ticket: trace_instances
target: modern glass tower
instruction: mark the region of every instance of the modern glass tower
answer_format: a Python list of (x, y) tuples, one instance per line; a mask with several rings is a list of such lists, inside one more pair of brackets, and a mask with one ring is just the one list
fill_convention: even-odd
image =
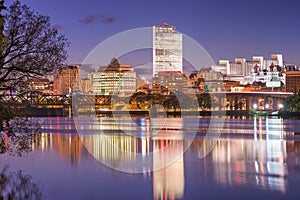
[(183, 67), (182, 66), (182, 34), (176, 32), (175, 26), (169, 26), (168, 24), (164, 23), (163, 25), (159, 26), (153, 26), (153, 77), (161, 71), (178, 71), (182, 72)]

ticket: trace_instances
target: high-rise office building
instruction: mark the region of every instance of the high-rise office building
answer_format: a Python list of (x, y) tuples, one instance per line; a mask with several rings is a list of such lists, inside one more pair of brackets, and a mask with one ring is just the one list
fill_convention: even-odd
[(163, 25), (159, 26), (153, 26), (153, 77), (161, 71), (178, 71), (183, 72), (182, 62), (182, 34), (176, 32), (176, 30), (175, 26), (169, 26), (168, 24), (164, 23)]

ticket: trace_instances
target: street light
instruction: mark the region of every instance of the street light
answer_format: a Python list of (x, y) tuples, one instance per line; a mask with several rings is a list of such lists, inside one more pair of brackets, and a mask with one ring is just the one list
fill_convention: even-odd
[(253, 108), (256, 110), (258, 106), (256, 105), (258, 104), (253, 104)]
[(266, 104), (265, 107), (267, 109), (269, 109), (269, 104)]

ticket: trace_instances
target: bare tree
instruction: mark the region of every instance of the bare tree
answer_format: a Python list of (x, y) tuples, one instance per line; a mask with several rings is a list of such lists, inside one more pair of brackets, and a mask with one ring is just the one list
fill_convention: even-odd
[[(23, 90), (30, 77), (41, 77), (53, 74), (59, 69), (62, 68), (67, 57), (67, 50), (68, 42), (66, 38), (63, 34), (58, 33), (57, 29), (51, 26), (49, 17), (35, 12), (25, 5), (23, 5), (17, 0), (7, 9), (4, 5), (4, 1), (0, 0), (0, 87), (5, 87), (11, 90)], [(23, 120), (14, 119), (14, 114), (10, 108), (4, 104), (0, 97), (0, 153), (7, 153), (20, 155), (31, 150), (31, 143), (38, 131), (32, 126), (28, 120)]]
[[(0, 60), (0, 85), (5, 86), (10, 86), (12, 85), (17, 86), (27, 81), (28, 77), (40, 77), (53, 74), (56, 70), (61, 68), (67, 57), (67, 53), (66, 49), (68, 45), (68, 41), (64, 35), (59, 33), (50, 23), (50, 19), (48, 16), (44, 16), (31, 10), (28, 6), (22, 4), (17, 0), (10, 7), (6, 9), (3, 18), (0, 22), (4, 22), (3, 31), (1, 35)], [(5, 8), (3, 5), (3, 0), (0, 3), (0, 11)]]
[(8, 166), (6, 165), (0, 172), (0, 199), (20, 199), (24, 200), (26, 199), (31, 200), (35, 200), (42, 199), (43, 196), (42, 189), (39, 183), (34, 181), (31, 175), (26, 174), (20, 170), (16, 172), (8, 172)]

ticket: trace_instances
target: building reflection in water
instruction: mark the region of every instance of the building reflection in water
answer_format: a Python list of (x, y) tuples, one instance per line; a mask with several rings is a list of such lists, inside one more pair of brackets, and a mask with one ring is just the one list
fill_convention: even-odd
[(59, 157), (63, 159), (64, 160), (68, 160), (70, 161), (72, 165), (77, 165), (80, 163), (80, 159), (83, 148), (83, 146), (82, 142), (78, 136), (74, 135), (55, 134), (43, 133), (42, 135), (41, 133), (39, 140), (41, 141), (36, 141), (38, 142), (32, 144), (32, 146), (33, 150), (37, 149), (41, 149), (42, 151), (51, 150), (55, 151), (58, 153)]
[[(286, 135), (291, 133), (285, 130), (282, 119), (267, 119), (261, 118), (253, 118), (253, 134), (225, 137), (217, 139), (216, 146), (208, 156), (204, 160), (204, 168), (213, 172), (213, 176), (208, 178), (225, 185), (252, 185), (262, 188), (284, 192), (288, 189), (286, 177), (288, 175), (287, 160), (287, 154), (289, 151), (293, 153), (299, 151), (299, 142), (286, 140)], [(73, 124), (65, 121), (61, 118), (54, 120), (50, 120), (48, 127), (49, 131), (41, 136), (38, 143), (33, 144), (33, 149), (41, 149), (42, 151), (51, 150), (57, 151), (60, 157), (71, 162), (74, 166), (78, 164), (84, 150), (83, 145), (96, 159), (107, 160), (117, 165), (121, 162), (136, 160), (136, 155), (149, 156), (153, 152), (158, 152), (152, 156), (152, 164), (154, 169), (164, 163), (169, 158), (179, 154), (183, 154), (185, 141), (182, 137), (172, 138), (173, 131), (162, 131), (154, 136), (150, 134), (149, 123), (146, 119), (140, 121), (139, 127), (127, 126), (126, 130), (139, 133), (140, 137), (127, 135), (118, 131), (118, 124), (103, 120), (100, 124), (101, 127), (86, 126), (97, 130), (104, 129), (109, 131), (104, 134), (88, 134), (81, 138), (76, 134), (61, 134), (62, 131), (70, 131), (77, 132)], [(145, 174), (149, 176), (153, 175), (153, 192), (154, 199), (179, 199), (183, 197), (185, 185), (184, 162), (183, 157), (175, 161), (172, 165), (150, 173), (150, 169), (144, 169)], [(198, 150), (210, 142), (203, 139), (196, 139), (192, 146)], [(111, 143), (123, 151), (113, 151)], [(300, 162), (295, 159), (289, 162)], [(126, 119), (122, 123), (126, 126)], [(174, 131), (177, 133), (184, 134), (178, 131)], [(290, 172), (294, 168), (289, 168)], [(124, 152), (132, 152), (129, 154)]]
[[(77, 165), (80, 163), (80, 159), (83, 149), (83, 144), (81, 140), (77, 134), (72, 120), (67, 120), (64, 118), (56, 117), (58, 118), (48, 118), (47, 122), (47, 126), (43, 127), (45, 133), (43, 133), (38, 137), (36, 142), (32, 144), (33, 151), (40, 149), (42, 151), (46, 151), (51, 150), (57, 152), (60, 158), (70, 161), (72, 165)], [(62, 130), (66, 132), (66, 134), (61, 134)]]
[[(265, 127), (263, 127), (263, 118), (258, 119), (254, 118), (254, 138), (220, 138), (217, 143), (211, 154), (214, 171), (214, 178), (217, 182), (230, 185), (237, 184), (245, 184), (249, 185), (254, 184), (259, 187), (285, 192), (287, 188), (286, 176), (288, 175), (288, 171), (286, 162), (287, 156), (285, 134), (283, 130), (283, 123), (282, 119), (265, 119)], [(205, 145), (206, 141), (204, 139), (203, 144)]]
[[(184, 163), (183, 156), (182, 156), (169, 166), (153, 172), (153, 187), (154, 199), (179, 199), (183, 197), (184, 193), (185, 180), (184, 171)], [(167, 140), (159, 139), (153, 141), (153, 150), (156, 151), (160, 150), (159, 154), (154, 154), (153, 163), (155, 166), (157, 162), (164, 162), (165, 157), (172, 156), (180, 154), (183, 155), (183, 140)], [(169, 145), (171, 148), (167, 149), (163, 149), (165, 145)]]
[[(120, 166), (120, 163), (128, 161), (136, 161), (138, 155), (142, 155), (147, 160), (146, 156), (150, 156), (152, 161), (153, 169), (162, 168), (158, 170), (153, 171), (153, 185), (154, 199), (175, 199), (182, 198), (184, 193), (184, 176), (183, 147), (184, 140), (182, 138), (174, 137), (174, 132), (169, 132), (165, 131), (157, 132), (155, 136), (151, 137), (150, 129), (149, 128), (150, 124), (149, 119), (139, 119), (137, 126), (133, 126), (126, 119), (118, 121), (118, 123), (109, 121), (109, 124), (105, 120), (101, 121), (99, 127), (93, 127), (102, 130), (113, 130), (116, 132), (109, 132), (102, 134), (93, 134), (85, 136), (82, 139), (85, 146), (92, 155), (98, 160), (107, 161), (115, 166)], [(120, 130), (120, 121), (122, 124), (122, 131), (125, 126), (125, 130), (132, 132), (135, 136), (130, 136), (118, 131)], [(172, 158), (174, 158), (179, 155), (181, 155), (179, 159), (176, 159), (170, 166), (160, 168)], [(145, 174), (151, 175), (149, 166), (149, 168), (143, 170)], [(121, 150), (116, 151), (116, 147)], [(138, 132), (139, 138), (137, 135)]]

